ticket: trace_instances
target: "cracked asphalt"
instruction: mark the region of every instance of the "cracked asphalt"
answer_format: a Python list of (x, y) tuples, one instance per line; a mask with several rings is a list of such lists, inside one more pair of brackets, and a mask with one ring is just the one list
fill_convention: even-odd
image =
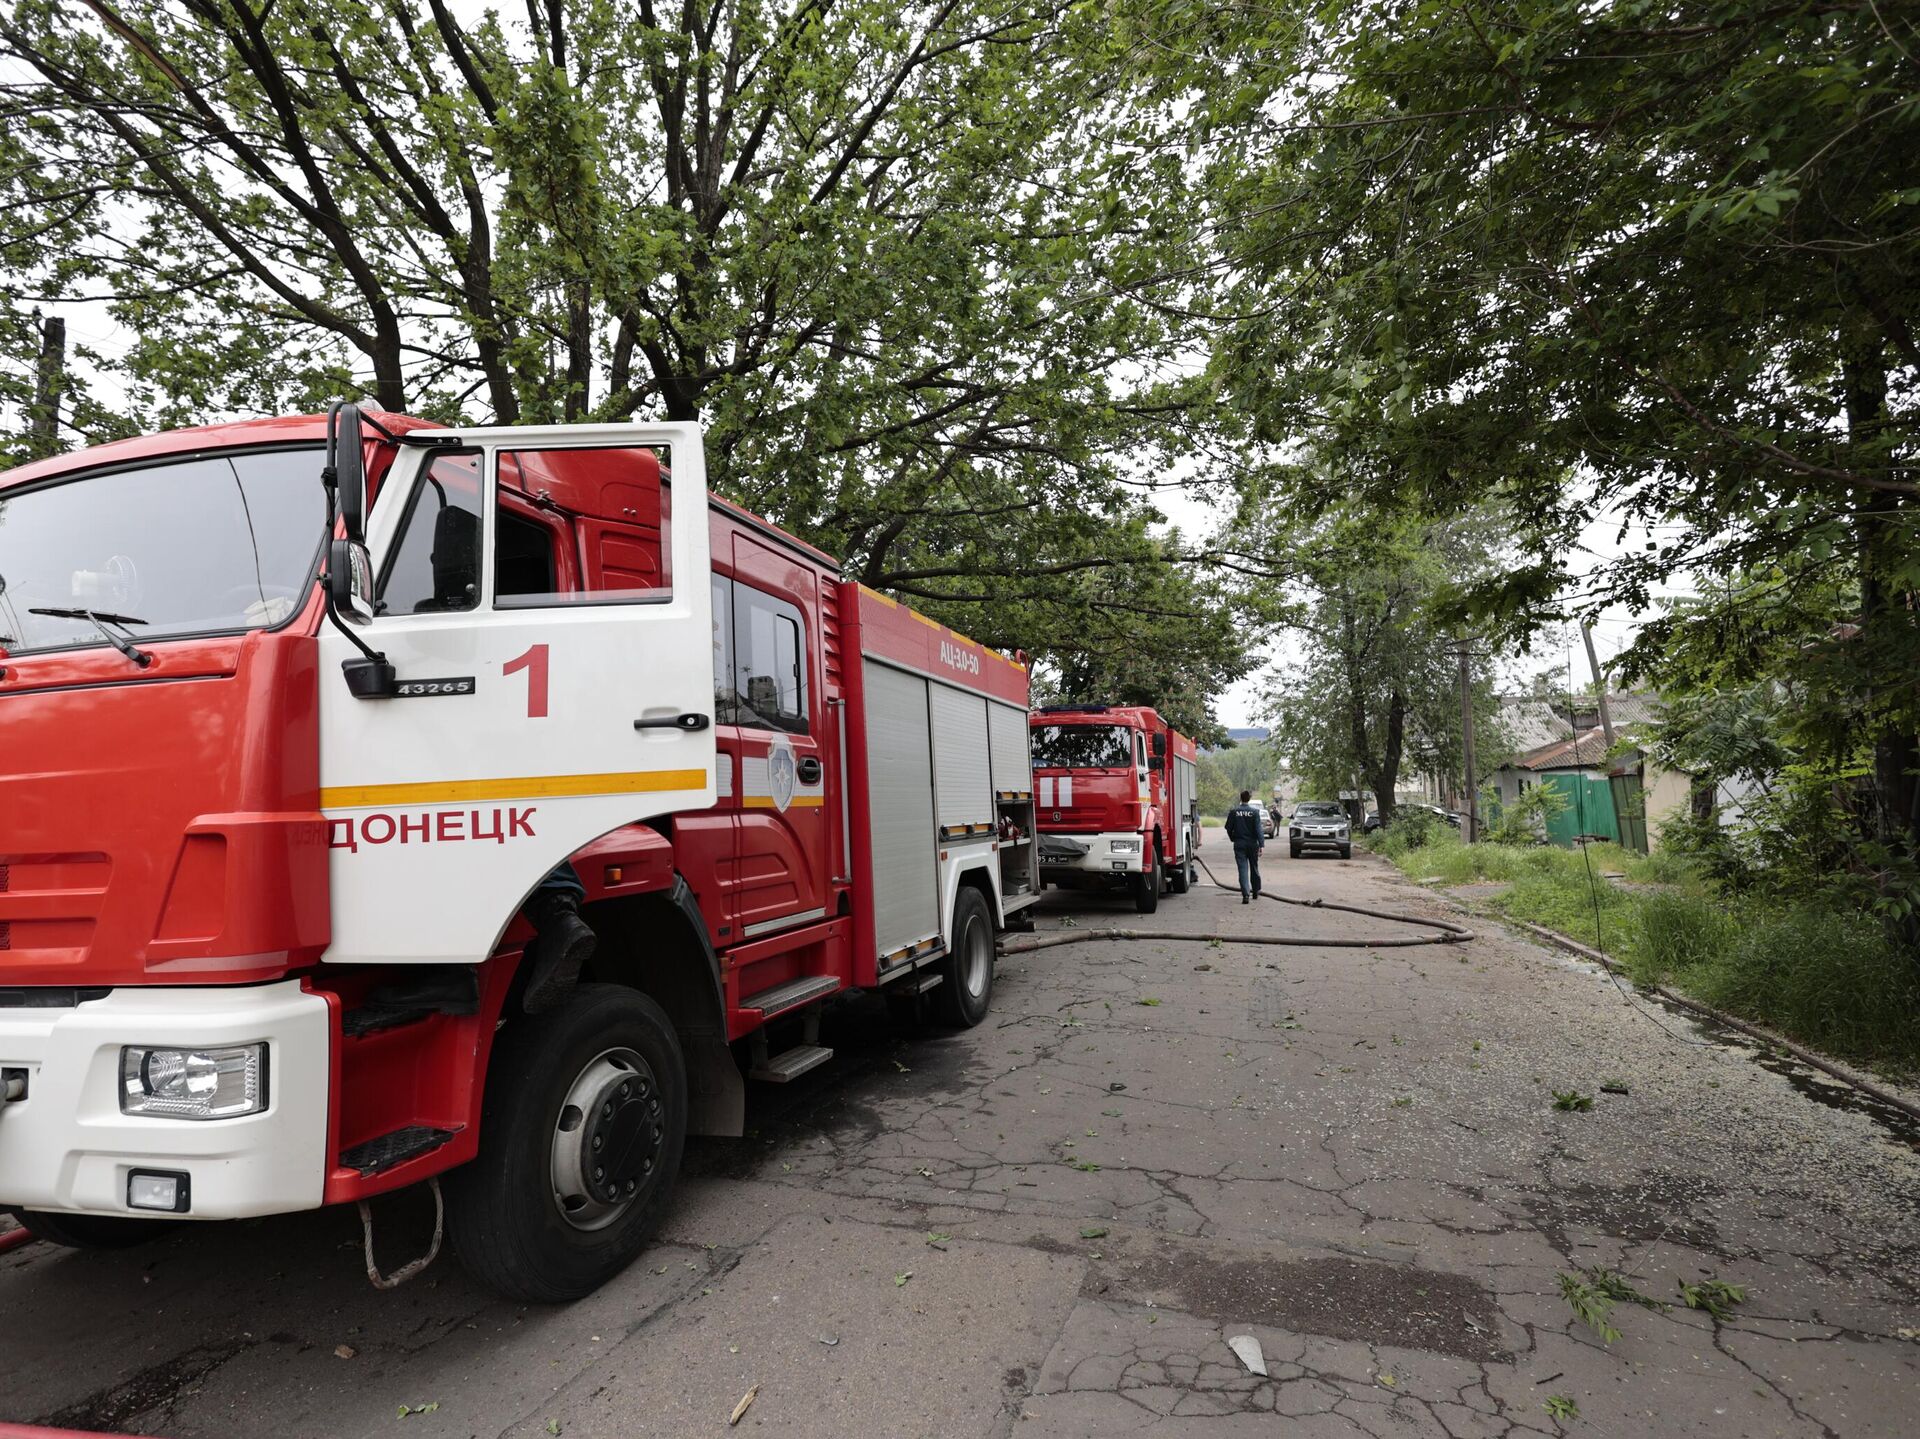
[[(1085, 942), (1003, 960), (989, 1020), (966, 1034), (910, 1028), (869, 999), (843, 1003), (826, 1024), (837, 1058), (789, 1087), (753, 1089), (747, 1140), (694, 1142), (676, 1205), (657, 1244), (618, 1281), (571, 1308), (528, 1310), (489, 1299), (445, 1260), (393, 1295), (368, 1288), (350, 1210), (198, 1229), (122, 1254), (71, 1254), (37, 1244), (0, 1257), (0, 1418), (174, 1436), (715, 1434), (756, 1385), (738, 1431), (786, 1435), (1271, 1435), (1409, 1439), (1568, 1433), (1791, 1436), (1910, 1435), (1920, 1361), (1920, 1134), (1769, 1055), (1629, 1001), (1604, 976), (1489, 925), (1470, 944), (1391, 951), (1101, 940), (1098, 930), (1140, 922), (1122, 901), (1052, 895), (1040, 907), (1043, 932), (1074, 924)], [(1380, 922), (1203, 892), (1164, 901), (1154, 928), (1313, 938), (1392, 933)], [(1453, 912), (1376, 861), (1268, 861), (1268, 884), (1287, 893), (1443, 915)], [(1649, 1302), (1617, 1301), (1610, 1344), (1572, 1315), (1560, 1276), (1612, 1269)], [(432, 1217), (417, 1194), (379, 1205), (381, 1258), (391, 1267), (422, 1248)], [(1680, 1286), (1714, 1278), (1746, 1291), (1723, 1319), (1680, 1303)], [(1257, 1337), (1269, 1373), (1250, 1374), (1226, 1340)], [(1555, 1090), (1593, 1095), (1591, 1112), (1556, 1111)]]

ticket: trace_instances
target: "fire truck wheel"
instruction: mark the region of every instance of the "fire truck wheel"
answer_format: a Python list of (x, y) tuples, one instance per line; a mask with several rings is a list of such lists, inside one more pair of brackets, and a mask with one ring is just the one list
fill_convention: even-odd
[(1168, 889), (1170, 893), (1178, 895), (1188, 893), (1192, 877), (1191, 868), (1191, 859), (1179, 861), (1169, 875)]
[(49, 1213), (33, 1211), (9, 1211), (37, 1238), (66, 1248), (104, 1250), (128, 1248), (162, 1236), (176, 1221), (142, 1218)]
[(945, 966), (945, 980), (934, 992), (945, 1020), (961, 1028), (975, 1027), (988, 1013), (994, 974), (995, 942), (993, 919), (986, 901), (977, 889), (962, 884), (957, 895), (952, 930), (953, 944)]
[(668, 1016), (651, 997), (621, 986), (583, 983), (555, 1010), (517, 1020), (499, 1035), (490, 1066), (479, 1155), (449, 1176), (448, 1232), (461, 1265), (480, 1283), (517, 1302), (558, 1303), (585, 1297), (627, 1265), (650, 1238), (680, 1166), (687, 1125), (687, 1080), (682, 1048)]
[(1149, 869), (1135, 879), (1135, 905), (1138, 912), (1149, 915), (1157, 910), (1162, 887), (1162, 874), (1158, 853), (1152, 856)]

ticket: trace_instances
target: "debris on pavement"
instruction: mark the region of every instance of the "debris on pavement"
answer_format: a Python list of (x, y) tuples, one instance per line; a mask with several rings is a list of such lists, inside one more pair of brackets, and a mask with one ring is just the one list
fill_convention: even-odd
[(1246, 1334), (1228, 1337), (1227, 1344), (1250, 1372), (1265, 1378), (1268, 1373), (1261, 1345), (1256, 1337)]
[(730, 1427), (737, 1425), (753, 1403), (761, 1386), (756, 1383), (743, 1395), (730, 1414), (728, 1421)]

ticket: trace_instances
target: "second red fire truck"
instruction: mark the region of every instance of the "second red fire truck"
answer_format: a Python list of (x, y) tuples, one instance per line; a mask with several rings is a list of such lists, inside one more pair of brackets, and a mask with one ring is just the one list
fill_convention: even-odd
[(1030, 723), (1042, 876), (1045, 882), (1065, 888), (1121, 889), (1131, 892), (1139, 912), (1153, 913), (1163, 892), (1186, 893), (1196, 879), (1195, 851), (1201, 839), (1197, 797), (1197, 747), (1176, 731), (1151, 707), (1090, 705), (1053, 707), (1033, 712)]
[(823, 1061), (821, 1002), (849, 988), (925, 997), (961, 1026), (987, 1013), (998, 932), (1039, 895), (1024, 667), (840, 576), (832, 558), (706, 492), (700, 430), (689, 423), (452, 430), (342, 407), (335, 416), (244, 423), (123, 441), (0, 475), (0, 1199), (43, 1239), (120, 1244), (163, 1224), (270, 1214), (352, 1202), (444, 1175), (449, 1235), (466, 1266), (505, 1295), (549, 1302), (587, 1293), (638, 1253), (662, 1208), (688, 1135), (741, 1133), (745, 1075), (782, 1082)]

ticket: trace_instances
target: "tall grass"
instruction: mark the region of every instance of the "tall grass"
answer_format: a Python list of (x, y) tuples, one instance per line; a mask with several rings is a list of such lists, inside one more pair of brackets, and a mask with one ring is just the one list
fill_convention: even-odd
[[(1767, 1024), (1803, 1042), (1898, 1074), (1920, 1073), (1920, 956), (1894, 942), (1886, 926), (1869, 916), (1835, 909), (1722, 897), (1672, 854), (1643, 856), (1608, 845), (1592, 845), (1587, 854), (1554, 848), (1465, 843), (1451, 830), (1440, 830), (1395, 855), (1389, 845), (1375, 844), (1409, 875), (1451, 886), (1493, 881), (1509, 886), (1489, 902), (1504, 914), (1558, 930), (1621, 961), (1637, 984), (1666, 984), (1729, 1012)], [(1627, 887), (1598, 878), (1606, 871), (1625, 875)]]

